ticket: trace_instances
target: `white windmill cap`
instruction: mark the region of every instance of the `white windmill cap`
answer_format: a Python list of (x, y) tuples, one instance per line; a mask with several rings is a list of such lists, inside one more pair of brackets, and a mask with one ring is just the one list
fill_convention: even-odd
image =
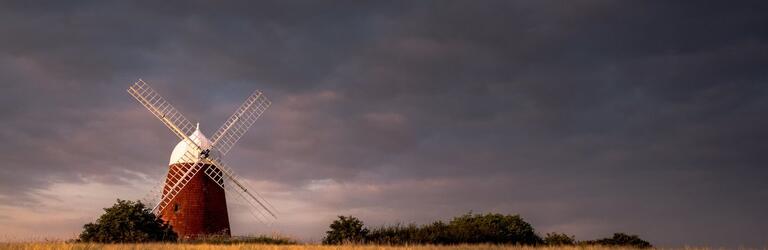
[[(178, 163), (194, 163), (195, 157), (199, 156), (201, 152), (196, 146), (189, 143), (184, 140), (182, 140), (175, 146), (170, 157), (169, 166)], [(211, 149), (211, 143), (209, 139), (199, 130), (199, 123), (198, 123), (195, 131), (189, 136), (190, 140), (199, 146), (202, 150)], [(187, 152), (190, 152), (190, 157), (184, 157)]]

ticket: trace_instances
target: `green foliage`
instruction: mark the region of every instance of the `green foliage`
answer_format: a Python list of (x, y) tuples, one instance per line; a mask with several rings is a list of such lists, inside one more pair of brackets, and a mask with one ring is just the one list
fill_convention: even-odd
[(371, 230), (366, 239), (366, 243), (379, 244), (393, 244), (391, 245), (412, 244), (419, 243), (419, 238), (418, 234), (420, 229), (414, 224), (404, 225), (398, 224), (390, 226), (382, 226)]
[(533, 245), (542, 243), (541, 238), (535, 234), (533, 227), (522, 219), (519, 215), (504, 215), (495, 213), (481, 214), (475, 214), (469, 213), (455, 218), (448, 224), (451, 229), (454, 243), (483, 243), (506, 244), (512, 244)]
[(453, 239), (453, 235), (452, 231), (455, 231), (448, 225), (441, 221), (437, 221), (430, 224), (423, 225), (420, 229), (418, 235), (420, 240), (419, 243), (424, 244), (449, 244), (455, 241)]
[(137, 202), (127, 201), (118, 199), (116, 204), (109, 208), (104, 209), (105, 213), (94, 223), (89, 223), (84, 226), (84, 231), (79, 235), (79, 240), (85, 242), (116, 243), (139, 242), (172, 241), (177, 241), (177, 235), (172, 230), (171, 226), (165, 223), (159, 218), (154, 215), (145, 205), (138, 201)]
[(547, 233), (545, 238), (544, 239), (544, 244), (552, 246), (571, 245), (575, 245), (576, 241), (574, 236), (569, 236), (566, 234), (562, 233), (558, 233), (552, 232), (554, 233)]
[[(420, 226), (413, 224), (403, 225), (399, 224), (378, 227), (366, 232), (365, 242), (375, 244), (399, 245), (410, 244), (453, 244), (476, 243), (511, 244), (532, 245), (539, 244), (543, 242), (539, 236), (535, 234), (533, 227), (517, 215), (485, 214), (473, 214), (470, 213), (454, 218), (447, 224), (441, 221)], [(337, 244), (345, 242), (338, 232), (342, 230), (331, 230), (323, 242), (327, 244)], [(331, 225), (331, 229), (338, 228), (340, 221), (336, 221)], [(359, 225), (360, 230), (364, 230), (361, 221)], [(355, 238), (355, 243), (362, 242), (357, 238)]]
[(644, 240), (640, 238), (636, 235), (628, 235), (624, 233), (616, 233), (610, 238), (606, 238), (595, 240), (580, 242), (581, 244), (592, 245), (620, 246), (629, 246), (639, 248), (651, 248), (652, 246), (649, 242)]
[(330, 226), (330, 230), (326, 232), (326, 236), (323, 240), (323, 244), (356, 244), (363, 243), (369, 233), (369, 229), (363, 228), (363, 222), (356, 218), (351, 216), (338, 216), (339, 219), (334, 221)]
[(369, 233), (366, 241), (369, 243), (378, 244), (394, 245), (417, 244), (449, 244), (455, 241), (453, 238), (452, 229), (446, 224), (441, 221), (437, 221), (430, 224), (419, 226), (412, 224), (405, 225), (397, 224), (390, 226), (382, 226), (374, 229)]
[[(363, 222), (354, 217), (341, 216), (330, 225), (331, 230), (326, 232), (326, 236), (323, 240), (323, 244), (356, 244), (363, 243), (389, 245), (433, 244), (437, 245), (454, 244), (496, 244), (537, 245), (544, 244), (552, 246), (577, 245), (575, 236), (562, 233), (547, 233), (544, 239), (536, 234), (533, 227), (518, 215), (505, 215), (496, 213), (480, 214), (468, 213), (454, 218), (447, 223), (439, 221), (419, 226), (415, 224), (396, 224), (389, 226), (382, 226), (369, 230), (365, 228)], [(622, 233), (616, 233), (610, 238), (578, 242), (579, 245), (593, 245), (622, 246), (638, 248), (652, 248), (651, 244), (635, 235), (629, 235)]]

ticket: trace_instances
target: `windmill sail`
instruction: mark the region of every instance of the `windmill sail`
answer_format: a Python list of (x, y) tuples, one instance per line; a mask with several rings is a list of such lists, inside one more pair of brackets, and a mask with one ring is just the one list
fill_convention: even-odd
[(212, 137), (213, 146), (219, 153), (222, 156), (226, 155), (232, 147), (248, 130), (253, 124), (266, 110), (272, 104), (261, 91), (255, 90), (237, 110), (222, 126)]
[[(265, 110), (270, 106), (271, 102), (259, 91), (255, 91), (235, 113), (224, 124), (214, 135), (213, 148), (218, 154), (197, 155), (187, 150), (181, 157), (182, 162), (193, 163), (183, 168), (170, 168), (160, 200), (153, 209), (159, 215), (203, 167), (209, 166), (204, 172), (217, 184), (223, 188), (234, 192), (250, 206), (251, 210), (255, 210), (263, 216), (267, 217), (261, 210), (266, 211), (271, 217), (276, 218), (273, 206), (254, 190), (250, 189), (247, 183), (241, 179), (228, 167), (223, 163), (219, 157), (227, 153), (231, 148)], [(203, 152), (201, 145), (197, 145), (188, 135), (192, 134), (195, 127), (178, 111), (144, 81), (139, 80), (128, 88), (128, 92), (162, 122), (185, 143), (199, 152)], [(224, 185), (224, 179), (230, 182), (235, 185)], [(248, 211), (256, 217), (253, 211)]]
[[(277, 218), (274, 207), (268, 202), (257, 192), (253, 189), (242, 179), (238, 176), (228, 167), (222, 162), (212, 157), (205, 160), (210, 162), (218, 168), (217, 170), (210, 168), (204, 171), (207, 175), (223, 188), (239, 193), (253, 208), (257, 209), (260, 207), (267, 212), (272, 218)], [(235, 185), (224, 185), (223, 179), (225, 179)], [(255, 207), (257, 203), (259, 207)]]
[[(260, 207), (270, 214), (272, 217), (276, 218), (274, 205), (273, 206), (257, 192), (249, 186), (245, 180), (239, 177), (230, 169), (222, 163), (219, 157), (226, 155), (233, 146), (248, 130), (255, 122), (269, 107), (271, 103), (265, 95), (260, 91), (256, 89), (243, 103), (212, 137), (213, 147), (217, 151), (217, 156), (210, 158), (214, 161), (219, 161), (216, 165), (221, 171), (209, 169), (204, 172), (217, 183), (221, 183), (223, 188), (236, 192), (247, 202), (255, 208)], [(224, 179), (235, 185), (222, 185)]]
[(146, 83), (140, 79), (127, 89), (128, 93), (132, 95), (137, 101), (145, 107), (173, 132), (180, 138), (184, 139), (194, 131), (195, 126), (188, 120), (177, 110), (171, 105), (160, 95)]
[[(145, 82), (140, 79), (127, 89), (128, 93), (132, 95), (135, 99), (166, 125), (169, 129), (186, 143), (200, 148), (187, 136), (192, 133), (195, 127), (175, 108)], [(158, 214), (162, 212), (173, 199), (200, 170), (205, 164), (199, 161), (200, 156), (192, 154), (191, 152), (186, 152), (181, 158), (186, 162), (195, 162), (186, 168), (171, 168), (167, 176), (161, 195), (160, 201), (152, 208)]]

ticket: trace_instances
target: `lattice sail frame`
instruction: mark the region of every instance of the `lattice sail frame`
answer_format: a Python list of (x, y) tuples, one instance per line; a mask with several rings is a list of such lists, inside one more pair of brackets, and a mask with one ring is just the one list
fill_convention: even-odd
[[(133, 96), (136, 100), (146, 108), (174, 133), (189, 145), (195, 144), (187, 135), (192, 133), (195, 127), (177, 110), (147, 84), (143, 81), (139, 80), (127, 89), (128, 93)], [(192, 166), (185, 170), (182, 168), (170, 168), (167, 176), (160, 194), (161, 198), (153, 208), (159, 215), (164, 209), (202, 167), (203, 163), (199, 163), (199, 157), (187, 152), (181, 158), (186, 162), (195, 162)], [(168, 185), (170, 181), (173, 185)]]
[(255, 90), (228, 120), (223, 124), (212, 137), (213, 146), (219, 153), (222, 156), (226, 155), (233, 146), (249, 129), (258, 118), (270, 107), (271, 103), (262, 92)]
[(194, 132), (196, 127), (185, 117), (144, 81), (140, 79), (128, 88), (127, 92), (159, 119), (173, 132), (179, 137), (183, 139)]
[[(244, 135), (261, 115), (271, 106), (271, 102), (267, 98), (261, 91), (255, 90), (236, 111), (214, 134), (212, 138), (212, 146), (217, 153), (214, 159), (222, 157), (228, 153), (236, 142)], [(272, 210), (276, 210), (273, 206), (256, 191), (250, 187), (243, 178), (239, 178), (231, 169), (225, 167), (220, 168), (223, 172), (224, 176), (228, 176), (234, 182), (236, 187), (241, 189), (240, 191), (247, 193), (246, 201), (254, 207), (256, 203), (273, 216), (276, 216)], [(215, 181), (219, 183), (223, 178), (222, 174), (209, 169), (204, 172)], [(251, 194), (249, 190), (252, 190), (256, 195)]]
[[(217, 166), (219, 171), (215, 171), (215, 169), (209, 168), (204, 171), (205, 174), (209, 176), (212, 180), (226, 190), (234, 191), (250, 205), (254, 207), (258, 204), (262, 208), (270, 215), (274, 218), (276, 218), (275, 209), (272, 205), (257, 192), (253, 189), (251, 189), (249, 185), (229, 168), (220, 161), (216, 161), (215, 156), (213, 159), (209, 158), (208, 159), (213, 165)], [(227, 181), (236, 184), (234, 185), (225, 185), (224, 181), (225, 177)], [(261, 210), (257, 210), (262, 216), (267, 217)]]
[[(207, 158), (202, 158), (187, 151), (182, 157), (183, 162), (195, 162), (187, 168), (171, 168), (163, 186), (160, 200), (152, 209), (159, 215), (204, 165), (209, 164), (215, 167), (206, 168), (205, 173), (224, 189), (236, 192), (238, 198), (244, 201), (265, 218), (268, 218), (254, 203), (259, 204), (261, 208), (269, 213), (272, 218), (277, 218), (273, 211), (274, 207), (256, 192), (256, 197), (252, 194), (248, 185), (242, 180), (214, 154)], [(193, 146), (201, 152), (201, 147), (195, 143), (187, 136), (193, 132), (194, 126), (177, 110), (145, 82), (140, 79), (127, 89), (128, 93), (160, 120), (175, 134), (190, 146)], [(221, 145), (225, 147), (224, 155), (266, 109), (271, 104), (261, 92), (255, 91), (246, 101), (236, 113), (225, 122), (224, 126), (215, 134), (217, 139), (226, 138)], [(227, 180), (232, 182), (236, 186), (224, 185), (225, 175)], [(256, 219), (263, 222), (253, 211), (248, 210)], [(174, 185), (167, 185), (170, 181)], [(268, 208), (265, 203), (272, 208)]]

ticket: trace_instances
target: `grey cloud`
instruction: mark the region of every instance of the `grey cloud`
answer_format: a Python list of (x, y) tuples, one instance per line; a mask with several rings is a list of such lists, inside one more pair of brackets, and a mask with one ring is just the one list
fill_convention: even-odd
[[(755, 232), (768, 221), (761, 211), (768, 207), (765, 164), (767, 88), (764, 2), (686, 4), (666, 1), (634, 3), (602, 1), (504, 1), (476, 4), (458, 1), (436, 2), (341, 2), (330, 4), (305, 1), (215, 4), (166, 2), (84, 2), (60, 5), (27, 1), (3, 3), (0, 7), (0, 33), (14, 35), (0, 37), (0, 82), (4, 94), (0, 101), (0, 151), (4, 152), (0, 189), (1, 204), (32, 202), (28, 194), (57, 182), (93, 181), (120, 184), (126, 169), (151, 176), (161, 172), (175, 139), (163, 126), (130, 99), (123, 89), (141, 76), (193, 121), (201, 121), (204, 132), (211, 134), (255, 87), (264, 90), (275, 104), (231, 152), (230, 164), (246, 178), (280, 184), (269, 191), (281, 199), (305, 200), (318, 209), (304, 212), (326, 217), (332, 211), (356, 212), (372, 223), (390, 223), (397, 219), (420, 222), (446, 218), (468, 210), (520, 213), (541, 230), (563, 230), (582, 239), (622, 231), (639, 234), (662, 246), (709, 244), (714, 246), (765, 245), (765, 236)], [(288, 233), (318, 239), (319, 226), (289, 220)], [(302, 188), (319, 181), (341, 186), (322, 196)], [(717, 226), (733, 229), (722, 233)]]

